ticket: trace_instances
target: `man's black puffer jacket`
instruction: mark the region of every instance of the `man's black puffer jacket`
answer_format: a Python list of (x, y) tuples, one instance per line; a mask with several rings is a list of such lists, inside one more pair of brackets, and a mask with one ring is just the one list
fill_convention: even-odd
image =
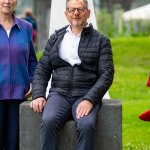
[(59, 56), (58, 46), (62, 40), (65, 33), (67, 27), (61, 28), (63, 29), (58, 30), (52, 35), (48, 41), (43, 54), (35, 71), (33, 82), (33, 99), (40, 97), (45, 97), (45, 95), (47, 84), (51, 76), (52, 76), (51, 86), (50, 91), (56, 91), (66, 96), (70, 97), (74, 97), (78, 96), (88, 100), (94, 105), (101, 101), (104, 95), (111, 85), (113, 80), (114, 70), (112, 55), (111, 45), (109, 39), (96, 30), (91, 26), (84, 28), (81, 34), (81, 39), (79, 44), (78, 53), (81, 60), (81, 64), (72, 66), (67, 62), (61, 59)]

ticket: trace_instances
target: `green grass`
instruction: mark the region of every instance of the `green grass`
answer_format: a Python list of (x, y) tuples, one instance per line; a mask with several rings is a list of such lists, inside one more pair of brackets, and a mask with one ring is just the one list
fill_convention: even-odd
[(123, 119), (122, 123), (123, 131), (122, 135), (123, 137), (123, 150), (150, 150), (150, 123), (148, 122), (141, 121), (138, 117), (139, 114), (146, 110), (150, 108), (150, 88), (146, 87), (147, 80), (150, 73), (150, 39), (148, 38), (117, 38), (111, 40), (112, 42), (113, 53), (114, 57), (115, 71), (114, 81), (112, 86), (109, 91), (111, 97), (116, 99), (120, 99), (122, 101), (123, 109)]
[(40, 59), (42, 54), (43, 54), (43, 50), (41, 50), (37, 52), (36, 54), (38, 61)]
[(150, 150), (150, 141), (149, 143), (150, 137), (150, 123), (148, 122), (141, 121), (138, 117), (139, 114), (143, 111), (149, 109), (149, 101), (142, 101), (138, 100), (140, 101), (124, 101), (122, 102), (123, 106), (123, 149), (126, 150)]

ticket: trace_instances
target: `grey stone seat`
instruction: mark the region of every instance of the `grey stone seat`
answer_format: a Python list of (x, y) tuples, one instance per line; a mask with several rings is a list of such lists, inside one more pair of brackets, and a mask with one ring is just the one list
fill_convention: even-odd
[[(122, 148), (122, 106), (120, 101), (118, 100), (113, 100), (103, 99), (102, 104), (102, 106), (99, 112), (96, 127), (95, 143), (94, 150), (121, 150)], [(20, 106), (20, 150), (40, 150), (40, 127), (42, 113), (38, 114), (33, 111), (29, 106), (30, 101), (25, 101), (27, 102), (23, 102)], [(74, 121), (70, 120), (61, 128), (59, 138), (59, 150), (75, 150), (76, 136), (76, 125)]]

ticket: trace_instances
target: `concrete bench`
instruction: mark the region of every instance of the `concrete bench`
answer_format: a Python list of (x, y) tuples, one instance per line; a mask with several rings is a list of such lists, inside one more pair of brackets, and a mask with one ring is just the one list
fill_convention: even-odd
[[(95, 144), (94, 150), (121, 150), (122, 148), (122, 106), (120, 101), (116, 100), (108, 100), (104, 99), (103, 102), (102, 107), (99, 113), (96, 127)], [(29, 108), (29, 101), (25, 101), (27, 102), (23, 102), (20, 106), (20, 150), (40, 150), (40, 128), (41, 114), (34, 113), (34, 111), (33, 110)], [(59, 150), (75, 150), (76, 136), (75, 123), (72, 119), (71, 121), (69, 121), (62, 127), (60, 131), (59, 142)]]

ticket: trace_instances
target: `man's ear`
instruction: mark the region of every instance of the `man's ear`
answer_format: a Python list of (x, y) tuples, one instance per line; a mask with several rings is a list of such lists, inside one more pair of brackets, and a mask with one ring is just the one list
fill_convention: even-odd
[(88, 9), (88, 19), (90, 17), (91, 11), (92, 10)]
[(65, 16), (68, 14), (66, 13), (68, 12), (64, 11)]
[(68, 19), (68, 14), (66, 10), (64, 13), (66, 17), (67, 21)]

